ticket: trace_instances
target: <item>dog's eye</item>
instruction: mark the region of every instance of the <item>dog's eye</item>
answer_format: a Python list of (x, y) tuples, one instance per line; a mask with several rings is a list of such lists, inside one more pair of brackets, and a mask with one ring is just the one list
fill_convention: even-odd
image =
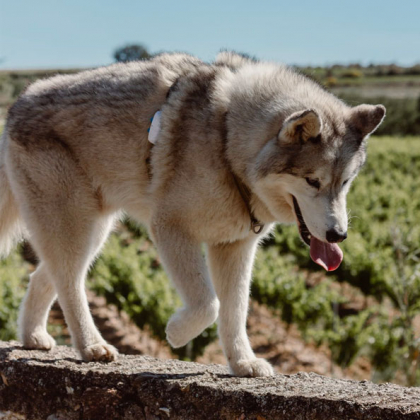
[(349, 181), (349, 179), (348, 179), (342, 183), (342, 187), (346, 185)]
[(306, 177), (305, 179), (308, 184), (312, 187), (318, 189), (320, 189), (320, 184), (319, 180), (315, 179), (309, 178)]

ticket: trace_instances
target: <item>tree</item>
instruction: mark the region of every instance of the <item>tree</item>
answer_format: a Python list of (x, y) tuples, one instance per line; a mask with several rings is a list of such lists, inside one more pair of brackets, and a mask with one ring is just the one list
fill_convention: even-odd
[(117, 49), (114, 53), (114, 59), (118, 62), (126, 62), (133, 61), (150, 58), (151, 56), (147, 50), (146, 47), (140, 44), (134, 44), (130, 45), (127, 45), (123, 47)]

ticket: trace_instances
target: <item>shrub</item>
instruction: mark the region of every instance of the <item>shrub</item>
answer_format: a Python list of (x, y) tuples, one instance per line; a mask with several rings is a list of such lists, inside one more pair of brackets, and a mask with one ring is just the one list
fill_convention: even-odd
[(25, 292), (27, 280), (27, 268), (18, 252), (14, 252), (6, 259), (0, 261), (0, 340), (9, 340), (17, 338), (17, 323), (18, 309)]
[(346, 78), (351, 78), (356, 79), (361, 78), (363, 77), (363, 73), (361, 70), (352, 68), (354, 69), (349, 69), (344, 71), (341, 75), (341, 77)]

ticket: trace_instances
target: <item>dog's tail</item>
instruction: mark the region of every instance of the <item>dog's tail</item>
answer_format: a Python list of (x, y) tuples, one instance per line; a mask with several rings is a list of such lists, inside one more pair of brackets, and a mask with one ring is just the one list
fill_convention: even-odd
[(5, 127), (0, 139), (0, 258), (7, 256), (13, 247), (24, 238), (25, 228), (20, 216), (17, 204), (12, 192), (8, 178), (5, 169), (5, 153), (4, 153), (7, 140), (7, 131)]

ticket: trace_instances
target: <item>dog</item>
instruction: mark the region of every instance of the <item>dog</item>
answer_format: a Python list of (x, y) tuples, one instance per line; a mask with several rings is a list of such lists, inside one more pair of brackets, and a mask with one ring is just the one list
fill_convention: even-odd
[[(75, 347), (85, 361), (113, 361), (117, 356), (116, 349), (104, 341), (93, 322), (84, 290), (84, 282), (89, 266), (98, 254), (117, 218), (124, 212), (147, 227), (168, 274), (182, 298), (183, 306), (169, 320), (166, 331), (168, 341), (175, 348), (185, 345), (219, 318), (219, 337), (231, 371), (234, 375), (255, 377), (273, 375), (272, 366), (265, 360), (255, 356), (245, 332), (252, 266), (257, 246), (271, 231), (276, 223), (296, 223), (302, 239), (309, 246), (312, 259), (329, 271), (337, 268), (343, 257), (338, 244), (347, 237), (346, 195), (366, 156), (366, 139), (378, 126), (386, 115), (383, 105), (348, 106), (309, 78), (283, 65), (258, 61), (233, 52), (222, 52), (211, 65), (186, 54), (163, 54), (146, 61), (116, 64), (71, 75), (57, 76), (31, 84), (9, 110), (1, 144), (0, 171), (0, 229), (1, 251), (4, 256), (18, 240), (27, 237), (41, 260), (31, 279), (19, 315), (19, 336), (26, 348), (51, 350), (55, 343), (46, 328), (49, 309), (58, 296)], [(148, 139), (149, 121), (160, 110), (160, 121), (154, 145)], [(202, 244), (206, 245), (206, 259), (202, 254)]]

